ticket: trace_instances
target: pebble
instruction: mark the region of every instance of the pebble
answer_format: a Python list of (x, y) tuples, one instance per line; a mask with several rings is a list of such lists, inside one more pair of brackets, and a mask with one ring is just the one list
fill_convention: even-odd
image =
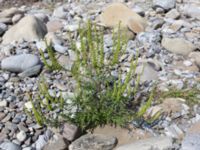
[(81, 133), (80, 132), (79, 128), (76, 126), (71, 124), (65, 123), (63, 126), (62, 134), (64, 138), (65, 138), (69, 141), (73, 141), (74, 140), (79, 136), (80, 136)]
[(52, 136), (52, 135), (51, 131), (47, 130), (45, 133), (45, 134), (39, 136), (39, 137), (35, 143), (36, 150), (37, 149), (42, 149), (48, 142)]
[(7, 107), (8, 106), (8, 102), (5, 100), (1, 101), (0, 102), (0, 107)]
[(67, 16), (67, 12), (65, 12), (64, 7), (65, 6), (60, 6), (58, 7), (54, 10), (53, 15), (54, 17), (62, 19), (66, 19)]
[(59, 52), (60, 53), (66, 53), (68, 49), (68, 48), (58, 44), (55, 44), (54, 47), (55, 51)]
[(174, 8), (176, 4), (176, 0), (163, 0), (165, 1), (161, 0), (153, 0), (153, 7), (155, 8), (160, 7), (164, 9), (164, 10), (168, 10)]
[(12, 23), (15, 24), (23, 17), (23, 14), (15, 14), (12, 18)]
[(192, 66), (192, 62), (187, 60), (186, 60), (182, 63), (187, 67)]
[(6, 24), (2, 23), (0, 23), (0, 36), (3, 35), (3, 34), (8, 28)]
[(27, 101), (24, 105), (28, 111), (31, 111), (33, 107), (32, 102), (30, 100), (28, 103)]
[(25, 132), (24, 131), (20, 131), (16, 136), (17, 138), (20, 142), (24, 142), (26, 140), (27, 136)]

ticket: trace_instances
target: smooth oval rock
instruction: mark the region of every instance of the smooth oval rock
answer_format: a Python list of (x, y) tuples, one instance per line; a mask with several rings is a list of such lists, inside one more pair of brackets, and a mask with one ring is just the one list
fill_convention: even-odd
[(144, 18), (143, 18), (139, 15), (133, 11), (125, 5), (121, 3), (114, 3), (110, 5), (103, 11), (103, 12), (99, 17), (101, 23), (106, 26), (111, 27), (117, 27), (121, 21), (121, 27), (126, 27), (128, 26), (132, 32), (136, 33), (144, 31), (144, 30), (146, 26), (146, 22)]
[(26, 131), (20, 131), (16, 136), (19, 141), (21, 142), (25, 141), (25, 140), (27, 136), (25, 132)]
[(15, 24), (25, 15), (21, 14), (17, 14), (13, 16), (12, 19), (13, 24)]
[(164, 48), (169, 51), (173, 53), (182, 55), (187, 56), (188, 54), (196, 49), (196, 46), (192, 43), (182, 38), (169, 38), (165, 37), (163, 38), (161, 43)]
[(34, 66), (38, 65), (40, 62), (40, 60), (38, 56), (30, 54), (20, 54), (22, 55), (11, 56), (6, 58), (2, 60), (1, 64), (1, 68), (8, 71), (13, 72), (19, 73), (31, 68)]
[(27, 16), (23, 18), (17, 23), (17, 24), (13, 26), (4, 34), (3, 39), (3, 44), (7, 44), (14, 41), (22, 41), (20, 40), (33, 41), (43, 39), (46, 33), (47, 33), (47, 29), (45, 24), (40, 20), (33, 16)]
[(176, 0), (153, 0), (153, 7), (155, 8), (160, 7), (164, 9), (164, 10), (168, 10), (174, 8), (176, 4)]

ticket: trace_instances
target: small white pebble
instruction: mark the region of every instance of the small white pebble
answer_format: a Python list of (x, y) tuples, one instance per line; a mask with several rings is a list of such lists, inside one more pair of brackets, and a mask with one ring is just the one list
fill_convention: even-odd
[(25, 140), (27, 136), (25, 132), (24, 131), (20, 131), (17, 135), (17, 137), (16, 135), (17, 139), (21, 142), (25, 141)]
[(0, 107), (6, 107), (8, 104), (9, 103), (5, 100), (1, 101), (0, 102)]
[(187, 60), (182, 63), (187, 67), (192, 66), (192, 62)]
[(30, 111), (32, 110), (33, 106), (32, 107), (32, 102), (30, 101), (28, 102), (27, 102), (24, 104), (27, 110)]

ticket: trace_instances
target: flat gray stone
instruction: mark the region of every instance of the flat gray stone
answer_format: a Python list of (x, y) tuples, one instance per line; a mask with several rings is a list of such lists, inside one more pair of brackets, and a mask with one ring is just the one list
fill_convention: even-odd
[(69, 150), (114, 150), (112, 149), (116, 146), (117, 142), (117, 139), (114, 137), (109, 137), (104, 135), (96, 134), (89, 134), (85, 135), (76, 140), (69, 146)]
[(165, 37), (163, 38), (161, 43), (164, 48), (169, 51), (173, 53), (182, 55), (187, 56), (188, 54), (196, 49), (196, 46), (192, 43), (191, 42), (186, 40), (182, 38), (169, 38)]
[(40, 62), (40, 60), (38, 56), (30, 54), (21, 54), (19, 55), (11, 56), (6, 58), (2, 60), (1, 64), (1, 68), (8, 71), (13, 72), (19, 73), (31, 68), (39, 64)]

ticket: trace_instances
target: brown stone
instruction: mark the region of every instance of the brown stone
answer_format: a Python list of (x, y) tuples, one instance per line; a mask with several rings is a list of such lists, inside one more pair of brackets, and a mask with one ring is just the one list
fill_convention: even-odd
[(63, 129), (62, 136), (68, 140), (71, 141), (75, 140), (80, 134), (80, 131), (78, 127), (72, 124), (66, 123), (65, 122)]
[(132, 18), (131, 17), (128, 21), (128, 25), (127, 23), (129, 29), (134, 32), (137, 33), (143, 32), (145, 29), (145, 28), (141, 23), (136, 21)]
[(182, 38), (169, 38), (165, 37), (161, 40), (163, 41), (161, 42), (163, 47), (167, 50), (173, 53), (182, 55), (187, 56), (188, 54), (196, 49), (196, 46), (192, 43), (191, 42), (186, 40)]
[(107, 7), (99, 17), (101, 24), (108, 27), (115, 27), (119, 25), (119, 22), (122, 27), (127, 27), (132, 31), (135, 33), (143, 32), (146, 26), (146, 22), (144, 18), (143, 18), (135, 12), (133, 11), (125, 5), (121, 3), (113, 3)]
[(40, 20), (33, 16), (25, 16), (25, 17), (21, 19), (18, 23), (13, 26), (7, 31), (6, 32), (3, 37), (3, 44), (9, 44), (10, 42), (24, 40), (29, 41), (33, 41), (43, 39), (45, 35), (47, 32), (46, 25)]
[(181, 98), (166, 98), (161, 105), (162, 111), (164, 111), (164, 112), (169, 114), (174, 113), (181, 112), (183, 108), (183, 105), (181, 104), (184, 104), (185, 100)]

